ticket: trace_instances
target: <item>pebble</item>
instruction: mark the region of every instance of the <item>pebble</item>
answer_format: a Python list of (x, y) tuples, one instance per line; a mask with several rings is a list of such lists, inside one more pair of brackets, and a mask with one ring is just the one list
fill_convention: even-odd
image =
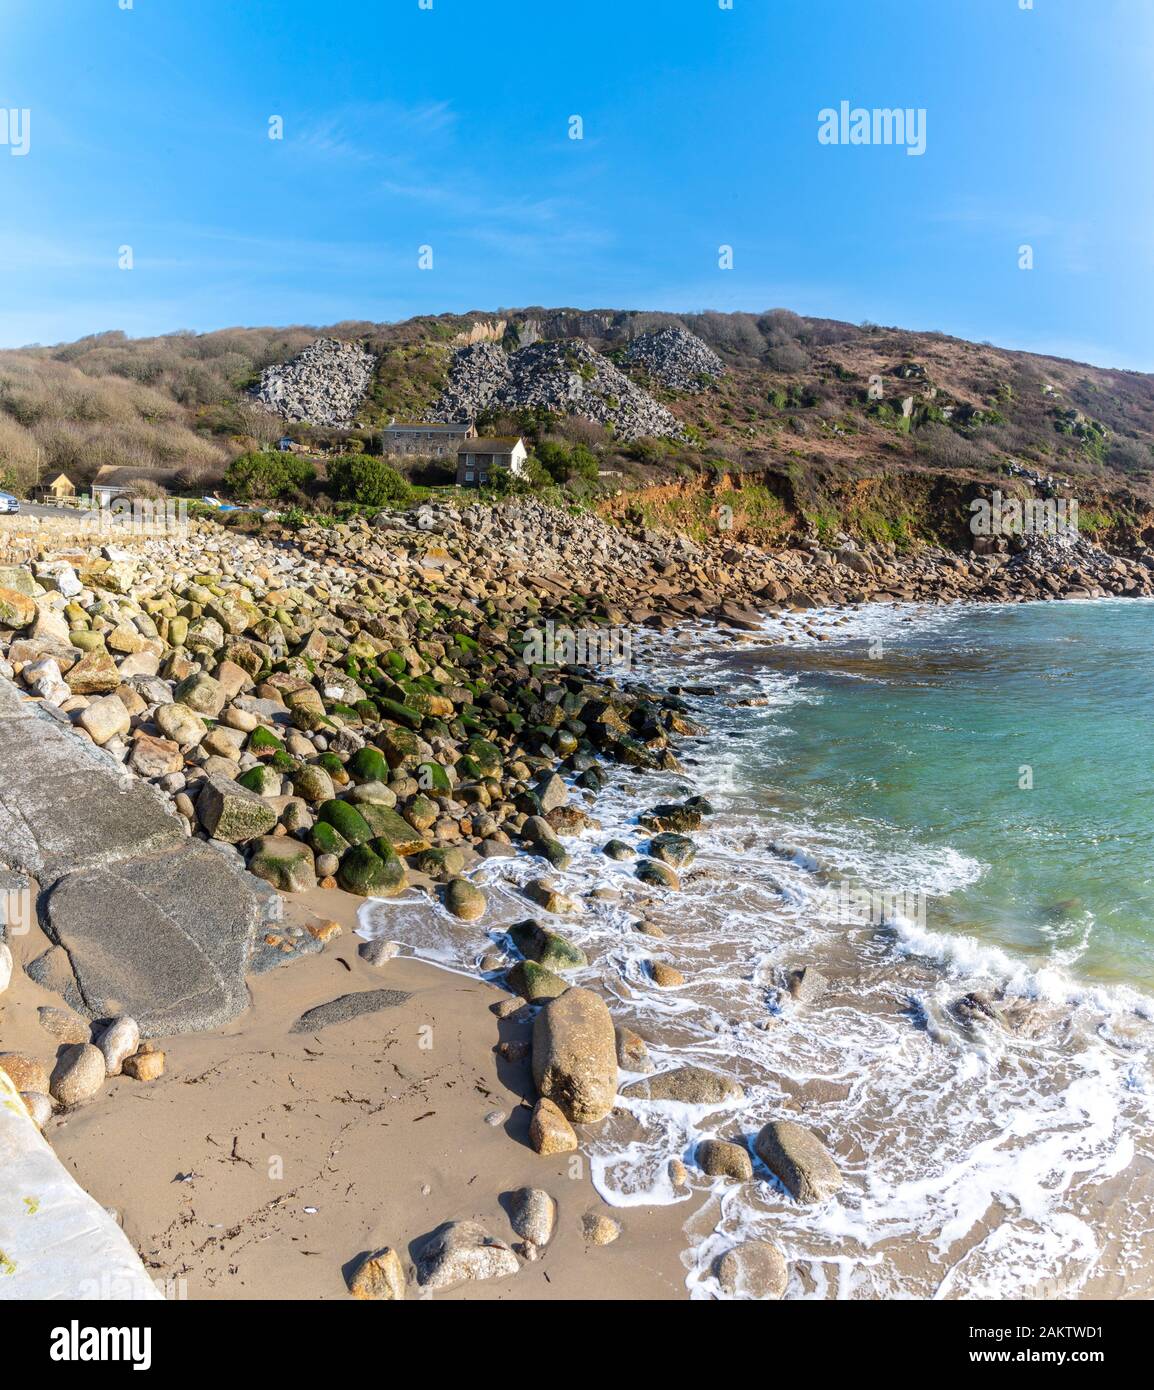
[(361, 959), (371, 966), (381, 967), (398, 955), (401, 948), (400, 943), (379, 938), (364, 942), (358, 947), (358, 953)]
[(123, 1062), (123, 1072), (132, 1078), (141, 1082), (149, 1082), (158, 1079), (165, 1073), (166, 1056), (164, 1052), (152, 1049), (145, 1043), (140, 1051)]
[(493, 1127), (497, 1127), (505, 1123), (508, 1117), (507, 1112), (500, 1110), (495, 1110), (486, 1114), (484, 1118), (486, 1124)]
[(600, 1212), (587, 1212), (582, 1219), (582, 1229), (585, 1240), (589, 1244), (599, 1246), (609, 1245), (617, 1240), (622, 1232), (622, 1227), (616, 1220)]

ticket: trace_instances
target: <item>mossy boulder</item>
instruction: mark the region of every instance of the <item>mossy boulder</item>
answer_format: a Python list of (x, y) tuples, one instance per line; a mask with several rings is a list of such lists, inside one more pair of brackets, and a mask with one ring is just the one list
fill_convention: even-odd
[(309, 842), (317, 855), (330, 855), (340, 858), (350, 847), (349, 842), (330, 824), (323, 821), (315, 823), (309, 833)]
[(451, 847), (446, 848), (429, 848), (413, 854), (409, 859), (412, 867), (435, 881), (443, 882), (462, 873), (465, 863), (464, 851)]
[(346, 765), (349, 776), (358, 783), (385, 782), (389, 774), (389, 766), (383, 753), (375, 747), (365, 746), (354, 753)]
[(248, 769), (236, 779), (240, 785), (263, 797), (272, 797), (280, 795), (282, 780), (281, 774), (268, 764), (261, 764)]
[(264, 758), (271, 757), (274, 753), (285, 752), (284, 744), (277, 736), (264, 726), (258, 726), (251, 734), (248, 739), (247, 748), (254, 756)]
[(346, 891), (363, 896), (390, 897), (400, 893), (407, 885), (407, 873), (404, 865), (386, 841), (376, 840), (356, 845), (346, 851), (341, 860), (337, 875), (338, 884)]
[(492, 743), (482, 738), (473, 737), (466, 746), (466, 755), (473, 759), (482, 777), (495, 777), (501, 774), (503, 760), (500, 750)]
[(582, 968), (588, 963), (585, 953), (561, 934), (550, 930), (537, 921), (530, 919), (515, 924), (508, 929), (508, 934), (515, 947), (526, 959), (537, 962), (554, 971)]
[(294, 794), (311, 803), (325, 803), (334, 799), (334, 788), (332, 776), (325, 768), (317, 763), (302, 766), (294, 775), (292, 781)]
[(419, 786), (425, 791), (430, 791), (446, 794), (452, 792), (452, 784), (444, 765), (434, 761), (426, 761), (418, 764), (415, 771)]
[(372, 838), (373, 833), (367, 821), (357, 808), (346, 802), (334, 799), (325, 802), (320, 808), (318, 815), (319, 820), (329, 824), (352, 846), (358, 846)]
[(284, 892), (304, 892), (316, 887), (317, 882), (314, 857), (310, 849), (299, 841), (287, 836), (269, 836), (259, 840), (248, 865), (249, 871)]
[(507, 978), (510, 988), (529, 1002), (558, 997), (569, 988), (569, 983), (550, 969), (532, 960), (525, 960), (515, 964), (508, 972)]
[(362, 803), (356, 808), (373, 836), (382, 838), (390, 843), (398, 855), (416, 854), (429, 848), (429, 841), (394, 810), (383, 805), (372, 803)]
[(609, 858), (616, 861), (628, 860), (636, 857), (637, 851), (633, 846), (619, 839), (611, 839), (603, 848), (603, 853)]

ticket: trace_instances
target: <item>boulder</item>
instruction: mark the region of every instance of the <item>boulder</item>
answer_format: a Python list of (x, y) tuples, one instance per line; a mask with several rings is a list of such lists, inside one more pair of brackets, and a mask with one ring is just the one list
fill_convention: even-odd
[(556, 915), (577, 915), (583, 911), (583, 905), (577, 900), (559, 891), (548, 879), (534, 879), (522, 887), (522, 893), (527, 899), (543, 909)]
[(795, 1001), (806, 1004), (814, 1002), (824, 994), (828, 986), (826, 978), (818, 971), (812, 967), (803, 967), (790, 972), (788, 978), (789, 993)]
[(507, 1203), (511, 1225), (515, 1233), (531, 1244), (539, 1248), (547, 1245), (553, 1234), (556, 1218), (556, 1202), (549, 1193), (543, 1190), (525, 1187), (508, 1194)]
[(687, 867), (695, 859), (696, 849), (692, 841), (688, 837), (669, 832), (656, 835), (650, 842), (648, 848), (649, 855), (654, 859), (675, 869)]
[(839, 1191), (844, 1184), (844, 1179), (833, 1157), (818, 1137), (793, 1121), (784, 1120), (767, 1123), (757, 1135), (754, 1147), (759, 1158), (797, 1201), (806, 1204), (821, 1202)]
[(137, 729), (134, 735), (129, 760), (129, 767), (140, 776), (147, 779), (156, 779), (183, 770), (184, 762), (180, 747), (175, 741), (156, 737)]
[(123, 702), (115, 694), (93, 699), (77, 716), (77, 722), (89, 735), (98, 746), (103, 746), (113, 739), (127, 735), (131, 726), (130, 716)]
[(220, 682), (203, 672), (197, 672), (178, 683), (173, 692), (174, 701), (188, 707), (198, 714), (212, 718), (217, 718), (226, 702), (226, 693)]
[(37, 617), (38, 609), (35, 600), (29, 596), (8, 587), (0, 586), (0, 628), (20, 629), (30, 626)]
[(583, 968), (588, 962), (585, 953), (561, 934), (550, 930), (534, 920), (525, 920), (509, 927), (508, 934), (517, 950), (527, 959), (534, 961), (552, 971)]
[(417, 1256), (417, 1278), (421, 1286), (431, 1290), (447, 1288), (466, 1281), (511, 1277), (519, 1272), (520, 1263), (509, 1246), (493, 1237), (478, 1222), (468, 1220), (445, 1223), (430, 1235)]
[(618, 1063), (621, 1068), (629, 1071), (643, 1073), (651, 1070), (652, 1064), (646, 1043), (635, 1031), (619, 1025), (616, 1029), (616, 1046)]
[(61, 1105), (70, 1106), (82, 1104), (96, 1096), (104, 1084), (107, 1074), (104, 1053), (90, 1042), (66, 1046), (61, 1052), (52, 1073), (49, 1092)]
[(100, 1033), (96, 1040), (96, 1045), (103, 1055), (107, 1074), (113, 1076), (120, 1074), (127, 1059), (135, 1053), (140, 1043), (140, 1030), (136, 1021), (127, 1015), (123, 1015), (111, 1021)]
[(164, 738), (176, 744), (180, 749), (188, 749), (196, 746), (204, 739), (208, 731), (207, 727), (201, 718), (184, 704), (169, 703), (158, 706), (153, 717), (157, 727)]
[(654, 983), (660, 988), (675, 988), (685, 984), (685, 977), (677, 968), (665, 962), (654, 960), (649, 962), (648, 969), (649, 974)]
[(623, 1095), (651, 1101), (669, 1101), (692, 1105), (721, 1105), (744, 1098), (744, 1090), (738, 1082), (721, 1074), (699, 1066), (688, 1064), (632, 1083), (623, 1090)]
[(68, 670), (64, 679), (73, 695), (94, 695), (111, 693), (120, 685), (121, 678), (113, 658), (105, 649), (101, 648), (87, 653)]
[(713, 1177), (725, 1177), (737, 1182), (748, 1181), (753, 1177), (752, 1160), (745, 1146), (722, 1140), (710, 1139), (702, 1141), (696, 1148), (696, 1163), (706, 1175)]
[(21, 1092), (50, 1093), (50, 1078), (48, 1070), (41, 1062), (24, 1054), (12, 1052), (0, 1053), (0, 1070), (4, 1071), (15, 1088)]
[(218, 776), (209, 776), (204, 781), (196, 807), (201, 824), (212, 838), (235, 844), (268, 834), (275, 827), (277, 820), (276, 812), (258, 795), (233, 780)]
[(635, 875), (639, 881), (649, 886), (667, 889), (673, 891), (679, 891), (680, 883), (677, 874), (669, 865), (654, 859), (645, 858), (639, 861), (635, 869)]
[(314, 856), (308, 846), (289, 836), (265, 836), (258, 841), (248, 865), (249, 871), (282, 892), (305, 892), (317, 886), (317, 879)]
[(404, 1268), (396, 1249), (385, 1247), (362, 1258), (349, 1276), (348, 1287), (353, 1297), (364, 1301), (401, 1301), (405, 1299), (406, 1283)]
[(442, 896), (443, 905), (453, 915), (463, 921), (475, 921), (485, 914), (486, 900), (483, 892), (465, 878), (457, 877), (452, 879), (445, 885)]
[(565, 979), (534, 961), (522, 961), (515, 964), (508, 972), (508, 985), (527, 1002), (535, 1002), (558, 997), (571, 987)]
[(599, 995), (582, 988), (571, 988), (545, 1005), (534, 1024), (532, 1071), (540, 1095), (555, 1102), (569, 1120), (576, 1123), (593, 1123), (606, 1117), (613, 1108), (617, 1085), (617, 1066), (614, 1027), (607, 1005)]
[(566, 805), (569, 799), (569, 791), (562, 779), (555, 773), (549, 773), (539, 779), (534, 788), (541, 810), (542, 815), (546, 815), (551, 811)]

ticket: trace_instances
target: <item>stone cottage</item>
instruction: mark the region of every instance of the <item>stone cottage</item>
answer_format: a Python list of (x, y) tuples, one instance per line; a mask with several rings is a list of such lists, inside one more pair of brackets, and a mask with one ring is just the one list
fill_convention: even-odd
[(427, 457), (452, 457), (462, 443), (476, 436), (477, 432), (472, 421), (451, 423), (399, 421), (394, 420), (382, 431), (382, 451), (387, 454)]

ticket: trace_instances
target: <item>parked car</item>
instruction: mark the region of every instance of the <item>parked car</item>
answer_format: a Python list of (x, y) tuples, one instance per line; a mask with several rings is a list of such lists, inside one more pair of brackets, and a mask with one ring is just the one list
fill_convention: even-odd
[(20, 510), (20, 501), (16, 497), (0, 491), (0, 513), (18, 513)]

